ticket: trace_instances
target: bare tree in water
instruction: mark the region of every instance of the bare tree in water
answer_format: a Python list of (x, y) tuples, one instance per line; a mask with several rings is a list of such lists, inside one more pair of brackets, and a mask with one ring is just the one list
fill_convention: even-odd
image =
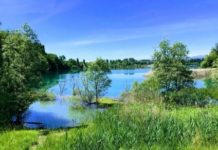
[(62, 95), (64, 91), (66, 84), (66, 80), (59, 81), (59, 85), (58, 83), (59, 86), (59, 90), (60, 88), (59, 92), (61, 96)]
[(76, 75), (72, 75), (72, 81), (71, 79), (72, 85), (72, 90), (73, 96), (76, 96), (77, 94), (77, 90), (79, 82), (79, 76), (76, 77)]

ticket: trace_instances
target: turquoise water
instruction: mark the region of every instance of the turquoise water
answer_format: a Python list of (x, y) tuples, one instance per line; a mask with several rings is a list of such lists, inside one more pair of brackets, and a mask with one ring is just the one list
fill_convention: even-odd
[[(79, 75), (77, 74), (62, 74), (55, 77), (56, 82), (52, 81), (52, 87), (49, 88), (48, 91), (54, 93), (57, 98), (53, 101), (47, 102), (43, 102), (37, 101), (30, 105), (29, 109), (25, 112), (24, 122), (34, 122), (42, 123), (45, 128), (52, 128), (71, 127), (77, 125), (82, 122), (86, 121), (94, 116), (97, 111), (101, 111), (103, 110), (98, 108), (92, 107), (87, 107), (80, 109), (76, 106), (80, 106), (80, 102), (75, 99), (69, 99), (69, 96), (71, 96), (73, 87), (75, 80), (72, 78)], [(112, 81), (111, 87), (107, 91), (104, 96), (116, 99), (126, 90), (129, 90), (135, 81), (140, 82), (146, 79), (145, 74), (152, 70), (149, 68), (143, 68), (145, 69), (123, 70), (112, 70), (112, 73), (108, 75)], [(195, 86), (199, 88), (204, 87), (204, 81), (200, 80), (195, 80)], [(40, 126), (38, 125), (26, 123), (23, 125), (29, 128), (36, 128)]]

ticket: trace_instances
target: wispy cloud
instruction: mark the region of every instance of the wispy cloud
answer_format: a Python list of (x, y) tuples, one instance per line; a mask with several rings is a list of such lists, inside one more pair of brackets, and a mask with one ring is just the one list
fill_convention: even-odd
[(79, 0), (66, 0), (63, 2), (62, 3), (58, 0), (56, 0), (53, 4), (53, 6), (48, 9), (49, 10), (37, 19), (33, 21), (35, 22), (33, 23), (39, 23), (44, 21), (45, 20), (46, 20), (51, 17), (56, 15), (57, 14), (61, 13), (65, 11), (69, 11), (68, 10), (73, 8), (74, 7), (75, 7), (80, 4), (81, 1)]
[(116, 29), (104, 30), (100, 30), (94, 31), (91, 35), (91, 36), (78, 39), (73, 39), (59, 42), (51, 43), (47, 44), (49, 45), (53, 45), (55, 47), (60, 47), (64, 49), (68, 49), (74, 47), (78, 47), (92, 45), (107, 43), (117, 42), (131, 40), (143, 38), (150, 38), (155, 37), (166, 38), (169, 36), (181, 34), (188, 34), (194, 32), (212, 30), (218, 30), (218, 19), (214, 18), (216, 19), (211, 18), (213, 19), (198, 20), (194, 20), (190, 21), (180, 22), (169, 24), (154, 26), (142, 27), (134, 28)]
[(0, 18), (2, 14), (3, 15), (12, 18), (22, 16), (26, 16), (31, 15), (33, 22), (36, 23), (43, 21), (55, 15), (68, 10), (76, 6), (80, 3), (80, 0), (66, 0), (62, 1), (56, 0), (34, 0), (36, 1), (28, 0), (1, 0), (0, 3)]

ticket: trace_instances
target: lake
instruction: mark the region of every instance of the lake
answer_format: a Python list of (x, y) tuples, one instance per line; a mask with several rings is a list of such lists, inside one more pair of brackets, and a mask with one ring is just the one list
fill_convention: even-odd
[[(72, 77), (79, 75), (77, 74), (67, 73), (69, 74), (63, 74), (57, 75), (53, 78), (51, 78), (52, 81), (48, 80), (48, 84), (52, 87), (48, 87), (48, 91), (53, 93), (56, 98), (54, 101), (45, 102), (37, 101), (30, 105), (28, 109), (24, 115), (24, 122), (38, 122), (43, 124), (45, 128), (59, 128), (70, 127), (75, 126), (92, 118), (96, 113), (96, 112), (103, 111), (103, 109), (92, 107), (88, 107), (84, 109), (79, 109), (80, 102), (76, 99), (69, 98), (72, 94), (73, 85), (74, 81)], [(105, 94), (105, 97), (109, 97), (111, 98), (118, 99), (121, 94), (126, 90), (129, 90), (135, 81), (140, 82), (146, 79), (145, 74), (149, 72), (152, 68), (143, 68), (145, 69), (123, 70), (113, 70), (109, 76), (112, 81), (111, 87), (109, 88)], [(199, 88), (204, 87), (204, 81), (200, 80), (195, 80), (195, 86)], [(25, 123), (24, 126), (28, 128), (38, 128), (39, 125)]]

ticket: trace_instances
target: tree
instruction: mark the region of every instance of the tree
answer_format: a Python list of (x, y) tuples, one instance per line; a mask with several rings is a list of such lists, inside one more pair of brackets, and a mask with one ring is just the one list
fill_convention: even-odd
[(40, 42), (37, 35), (30, 26), (26, 23), (22, 26), (22, 31), (26, 37), (28, 37), (31, 42), (34, 43), (40, 43)]
[(48, 63), (46, 56), (47, 55), (45, 51), (44, 45), (41, 44), (36, 33), (33, 30), (28, 24), (24, 24), (19, 32), (28, 39), (28, 45), (27, 43), (28, 49), (27, 55), (28, 53), (30, 58), (31, 56), (31, 61), (33, 66), (31, 67), (35, 73), (36, 73), (39, 77), (41, 73), (43, 73), (47, 72), (48, 68), (49, 68)]
[(26, 105), (24, 100), (22, 100), (23, 94), (26, 90), (26, 86), (24, 85), (28, 84), (27, 80), (26, 79), (30, 77), (25, 75), (30, 74), (30, 70), (29, 61), (27, 65), (26, 60), (28, 56), (29, 55), (25, 53), (28, 43), (28, 41), (26, 37), (19, 33), (14, 32), (16, 33), (11, 33), (5, 38), (3, 42), (2, 49), (3, 63), (1, 69), (1, 77), (0, 79), (1, 93), (3, 93), (9, 97), (5, 103), (7, 107), (4, 109), (7, 113), (6, 109), (12, 113), (12, 112), (17, 115), (18, 119), (21, 115), (23, 110)]
[(91, 85), (94, 90), (96, 102), (98, 102), (99, 97), (104, 95), (104, 92), (107, 90), (111, 83), (111, 81), (107, 75), (107, 74), (111, 72), (109, 67), (107, 63), (102, 59), (100, 59), (98, 58), (94, 63), (90, 64), (90, 65), (86, 73), (87, 75), (88, 80), (90, 81)]
[(81, 72), (79, 77), (76, 79), (74, 76), (73, 79), (74, 84), (73, 87), (73, 95), (76, 96), (74, 95), (79, 95), (82, 100), (87, 103), (92, 103), (93, 99), (94, 99), (95, 95), (94, 89), (93, 89), (90, 81), (87, 76), (86, 72)]
[(80, 86), (80, 90), (79, 91), (82, 98), (87, 97), (89, 102), (91, 101), (91, 99), (95, 98), (97, 104), (98, 102), (99, 97), (100, 97), (104, 95), (106, 90), (110, 87), (111, 81), (108, 76), (107, 74), (111, 72), (109, 67), (107, 63), (102, 59), (98, 58), (97, 60), (89, 65), (87, 71), (83, 74), (82, 81), (82, 86)]
[(49, 68), (48, 69), (49, 72), (58, 72), (59, 68), (58, 67), (58, 59), (59, 59), (57, 55), (55, 54), (53, 54), (49, 53), (48, 55), (47, 53), (47, 57), (46, 55), (47, 59)]
[(39, 43), (34, 42), (31, 37), (31, 34), (25, 34), (25, 32), (18, 30), (14, 31), (1, 31), (0, 37), (1, 41), (0, 48), (1, 52), (0, 53), (1, 60), (0, 73), (0, 97), (5, 97), (0, 99), (1, 106), (0, 110), (11, 115), (15, 115), (17, 118), (17, 122), (20, 123), (21, 119), (23, 113), (27, 108), (33, 101), (32, 96), (31, 98), (32, 89), (40, 84), (41, 75), (47, 68), (47, 60), (45, 56), (44, 50), (44, 46)]
[(187, 61), (187, 57), (188, 51), (185, 45), (179, 42), (174, 44), (173, 46), (170, 46), (169, 41), (162, 41), (159, 46), (160, 50), (159, 51), (155, 51), (153, 58), (154, 66), (153, 64), (153, 69), (155, 73), (155, 77), (158, 79), (160, 86), (161, 90), (164, 92), (174, 91), (178, 91), (184, 88), (188, 88), (193, 87), (193, 79), (191, 76), (191, 72), (188, 68)]
[(216, 69), (217, 65), (216, 67), (216, 61), (218, 58), (218, 42), (213, 49), (212, 47), (212, 49), (209, 55), (208, 54), (202, 62), (201, 65), (202, 68), (215, 67)]
[(3, 60), (2, 55), (2, 51), (3, 37), (3, 32), (0, 31), (0, 69), (1, 71), (2, 62), (2, 58)]
[(83, 70), (87, 70), (86, 69), (88, 66), (84, 58), (83, 61)]

